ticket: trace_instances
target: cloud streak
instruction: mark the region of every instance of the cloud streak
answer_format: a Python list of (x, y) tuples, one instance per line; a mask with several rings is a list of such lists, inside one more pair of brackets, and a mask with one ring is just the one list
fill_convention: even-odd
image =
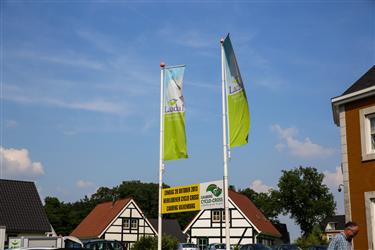
[(289, 153), (295, 156), (305, 158), (313, 158), (315, 157), (320, 158), (324, 158), (333, 155), (335, 152), (335, 150), (331, 148), (327, 148), (313, 142), (307, 137), (303, 140), (299, 140), (296, 138), (298, 133), (297, 129), (292, 127), (283, 129), (280, 125), (276, 124), (271, 126), (271, 130), (279, 135), (283, 143), (278, 143), (275, 147), (280, 153), (286, 149), (290, 152)]
[(118, 103), (106, 100), (96, 99), (85, 101), (69, 101), (61, 99), (48, 97), (37, 96), (30, 94), (26, 93), (26, 91), (18, 87), (6, 85), (4, 87), (4, 94), (1, 99), (3, 99), (23, 104), (36, 104), (71, 109), (88, 111), (125, 116), (131, 114), (130, 108), (128, 108), (126, 104), (122, 103)]

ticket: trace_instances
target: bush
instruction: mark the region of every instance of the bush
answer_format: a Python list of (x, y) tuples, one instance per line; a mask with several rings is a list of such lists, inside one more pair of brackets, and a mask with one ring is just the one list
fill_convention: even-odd
[[(132, 250), (157, 250), (158, 241), (157, 237), (143, 237), (133, 245)], [(162, 240), (162, 250), (174, 250), (177, 248), (178, 240), (171, 236), (165, 235), (163, 235)]]

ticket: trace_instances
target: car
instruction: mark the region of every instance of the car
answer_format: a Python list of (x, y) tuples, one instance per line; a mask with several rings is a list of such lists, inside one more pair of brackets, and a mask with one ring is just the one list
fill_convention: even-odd
[(84, 243), (84, 248), (86, 248), (94, 250), (126, 250), (126, 249), (122, 244), (121, 242), (114, 240), (105, 240), (100, 239), (96, 240), (91, 240)]
[(196, 244), (192, 243), (179, 243), (177, 247), (177, 250), (199, 250), (198, 246)]
[[(207, 250), (225, 250), (226, 248), (226, 244), (224, 243), (213, 243), (208, 245)], [(231, 245), (230, 249), (233, 250), (233, 248)]]
[(275, 246), (271, 249), (278, 250), (303, 250), (300, 248), (295, 244), (283, 244), (281, 245)]
[(246, 244), (241, 246), (240, 249), (241, 250), (273, 250), (267, 246), (264, 245), (259, 243), (255, 243), (257, 244)]
[(309, 250), (327, 250), (328, 247), (324, 245), (313, 245), (315, 246), (310, 246), (306, 249)]

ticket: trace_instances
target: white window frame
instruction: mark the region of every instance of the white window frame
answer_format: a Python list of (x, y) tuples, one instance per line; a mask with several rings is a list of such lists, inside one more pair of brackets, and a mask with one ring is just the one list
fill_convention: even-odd
[(213, 210), (212, 213), (212, 222), (220, 222), (221, 220), (221, 211), (219, 210)]
[(374, 106), (363, 109), (361, 109), (359, 113), (360, 113), (360, 127), (361, 139), (361, 143), (362, 161), (375, 160), (375, 149), (371, 149), (371, 135), (370, 118), (371, 118), (375, 117), (375, 106)]
[(375, 243), (375, 190), (373, 191), (366, 192), (364, 193), (365, 203), (366, 223), (367, 227), (368, 245), (369, 249), (374, 249)]

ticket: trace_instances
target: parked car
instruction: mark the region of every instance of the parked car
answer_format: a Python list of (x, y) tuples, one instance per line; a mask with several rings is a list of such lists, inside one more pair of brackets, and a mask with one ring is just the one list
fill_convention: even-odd
[(84, 243), (84, 248), (86, 248), (94, 250), (126, 250), (126, 249), (121, 243), (121, 242), (114, 240), (105, 240), (100, 239), (96, 240), (91, 240)]
[(309, 250), (327, 250), (328, 246), (322, 245), (313, 245), (315, 246), (310, 246), (306, 249)]
[[(207, 250), (225, 250), (226, 248), (226, 244), (222, 243), (211, 243), (213, 244), (209, 244), (207, 248)], [(233, 248), (231, 245), (230, 249), (233, 250)]]
[(177, 249), (178, 250), (199, 250), (198, 246), (196, 244), (190, 243), (179, 243)]
[(241, 250), (273, 250), (267, 246), (266, 246), (262, 244), (258, 243), (256, 244), (246, 244), (241, 246), (240, 249)]
[(303, 250), (296, 245), (294, 244), (283, 244), (281, 245), (280, 245), (272, 247), (272, 249), (277, 250)]

